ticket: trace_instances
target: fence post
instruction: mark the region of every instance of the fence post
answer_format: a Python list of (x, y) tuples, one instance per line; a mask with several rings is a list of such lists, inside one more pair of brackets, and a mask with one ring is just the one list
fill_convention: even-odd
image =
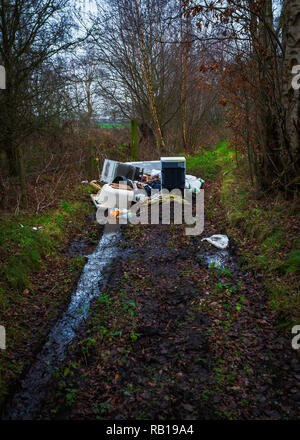
[(27, 209), (28, 207), (27, 187), (26, 186), (26, 178), (24, 166), (23, 152), (21, 147), (19, 144), (16, 148), (16, 155), (19, 178), (20, 187), (21, 193), (21, 200), (20, 198), (21, 206), (22, 208)]
[(88, 146), (89, 164), (89, 180), (93, 180), (95, 178), (94, 171), (94, 162), (93, 153), (92, 142), (90, 139), (88, 142)]

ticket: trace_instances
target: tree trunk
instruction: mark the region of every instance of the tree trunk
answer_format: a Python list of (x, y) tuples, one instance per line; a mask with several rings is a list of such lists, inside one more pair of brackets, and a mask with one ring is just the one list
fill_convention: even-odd
[(259, 97), (260, 117), (263, 130), (262, 137), (262, 156), (260, 164), (259, 177), (261, 187), (266, 188), (271, 188), (275, 179), (279, 177), (282, 171), (282, 165), (280, 157), (280, 151), (282, 147), (280, 144), (280, 137), (278, 121), (274, 112), (273, 99), (273, 95), (275, 84), (273, 80), (274, 71), (275, 51), (270, 31), (273, 30), (273, 23), (272, 0), (264, 0), (261, 5), (261, 19), (259, 25), (258, 37), (259, 43), (259, 56), (258, 60), (259, 74)]
[(21, 146), (8, 138), (7, 138), (6, 142), (5, 147), (9, 168), (9, 173), (11, 177), (17, 177), (19, 181), (20, 186), (21, 198), (21, 207), (27, 209), (28, 205), (28, 201), (26, 183), (26, 178), (24, 165), (23, 154)]
[(9, 175), (13, 177), (17, 177), (18, 175), (18, 159), (17, 150), (14, 145), (13, 141), (8, 138), (6, 138), (5, 143), (5, 150), (8, 162), (9, 171)]
[(285, 0), (283, 7), (284, 13), (283, 40), (284, 51), (283, 72), (283, 87), (283, 104), (285, 116), (285, 125), (287, 137), (293, 160), (294, 172), (294, 177), (299, 177), (300, 165), (300, 92), (299, 87), (293, 79), (295, 73), (300, 73), (300, 5), (299, 0)]
[(19, 178), (21, 193), (21, 207), (25, 209), (29, 208), (28, 207), (28, 201), (26, 183), (25, 170), (24, 166), (23, 153), (20, 145), (19, 144), (16, 148), (17, 152), (17, 157), (19, 174)]
[(136, 120), (132, 120), (131, 123), (131, 156), (133, 161), (138, 161), (138, 124)]
[(165, 149), (166, 146), (164, 141), (159, 122), (155, 103), (154, 96), (152, 81), (152, 77), (148, 60), (146, 50), (143, 33), (141, 25), (141, 21), (139, 7), (137, 1), (138, 0), (134, 0), (137, 17), (138, 32), (140, 41), (142, 56), (143, 58), (141, 67), (142, 67), (144, 79), (146, 84), (147, 91), (149, 104), (154, 124), (156, 135), (156, 142), (159, 155), (161, 152), (161, 148)]
[(183, 147), (185, 151), (187, 146), (186, 125), (186, 117), (187, 107), (186, 98), (187, 100), (186, 91), (187, 71), (186, 48), (186, 44), (184, 41), (185, 38), (183, 18), (184, 10), (185, 12), (184, 6), (181, 0), (180, 3), (180, 40), (181, 38), (180, 45), (180, 52), (181, 78), (181, 114), (182, 136)]
[(187, 40), (189, 39), (190, 32), (189, 26), (190, 22), (184, 24), (184, 15), (186, 11), (187, 7), (186, 3), (181, 0), (180, 3), (180, 49), (181, 81), (181, 115), (182, 137), (183, 147), (185, 151), (187, 148), (187, 109), (188, 99), (187, 95), (188, 83), (188, 61), (190, 48), (190, 44)]

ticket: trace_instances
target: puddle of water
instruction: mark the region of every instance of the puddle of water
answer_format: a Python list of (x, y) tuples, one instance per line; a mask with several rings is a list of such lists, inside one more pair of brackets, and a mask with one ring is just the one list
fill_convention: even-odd
[(55, 366), (64, 359), (67, 346), (72, 342), (80, 325), (86, 320), (90, 303), (95, 297), (100, 295), (99, 286), (99, 281), (104, 279), (103, 270), (117, 256), (118, 250), (117, 244), (120, 238), (120, 232), (116, 231), (112, 231), (104, 233), (96, 249), (91, 255), (87, 256), (88, 261), (84, 267), (75, 292), (72, 296), (71, 301), (66, 311), (50, 332), (48, 340), (22, 383), (22, 389), (15, 395), (4, 419), (9, 420), (29, 420), (34, 419), (45, 396), (47, 384), (52, 377)]
[(220, 250), (218, 251), (217, 251), (212, 254), (198, 254), (198, 257), (201, 258), (208, 267), (211, 267), (212, 264), (214, 264), (216, 268), (220, 270), (225, 269), (238, 269), (238, 268), (237, 264), (233, 261), (228, 251), (226, 250)]

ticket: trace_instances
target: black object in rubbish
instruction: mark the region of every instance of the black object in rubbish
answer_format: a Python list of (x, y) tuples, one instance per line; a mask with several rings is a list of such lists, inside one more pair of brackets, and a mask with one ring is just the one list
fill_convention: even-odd
[(132, 180), (140, 180), (142, 175), (143, 170), (141, 168), (131, 165), (123, 163), (117, 163), (116, 170), (116, 175), (119, 176), (124, 176)]
[(151, 195), (151, 190), (154, 189), (161, 190), (161, 181), (159, 180), (154, 180), (154, 181), (147, 184), (144, 188), (146, 191), (149, 198)]
[(131, 180), (126, 178), (125, 176), (116, 176), (113, 181), (112, 183), (116, 183), (120, 185), (126, 185), (132, 188), (133, 188), (133, 184)]
[(141, 181), (142, 177), (144, 173), (144, 169), (143, 168), (135, 167), (136, 168), (133, 179), (131, 180), (137, 181)]
[(168, 161), (166, 157), (166, 159), (161, 161), (162, 188), (165, 188), (169, 190), (176, 189), (176, 188), (181, 189), (185, 189), (185, 161)]

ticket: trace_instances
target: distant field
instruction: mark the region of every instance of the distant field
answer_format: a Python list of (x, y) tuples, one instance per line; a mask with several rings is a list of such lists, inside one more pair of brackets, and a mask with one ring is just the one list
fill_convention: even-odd
[(120, 129), (129, 128), (130, 124), (122, 123), (101, 123), (98, 125), (102, 128), (107, 129)]

